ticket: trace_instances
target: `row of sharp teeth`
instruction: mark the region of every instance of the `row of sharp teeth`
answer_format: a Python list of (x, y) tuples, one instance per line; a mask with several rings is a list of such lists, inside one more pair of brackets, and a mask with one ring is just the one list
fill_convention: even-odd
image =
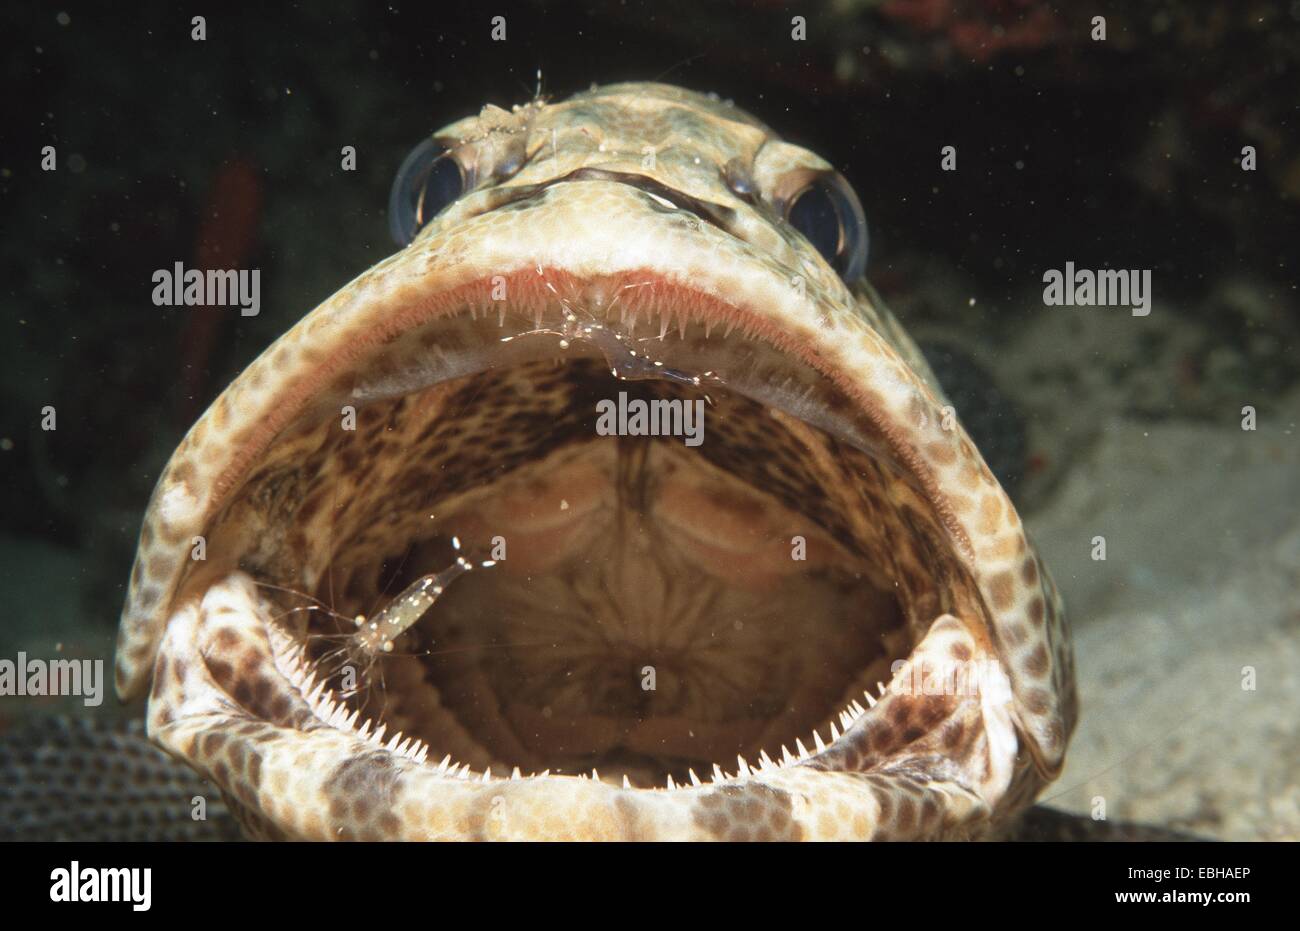
[[(689, 325), (698, 322), (704, 327), (706, 340), (710, 336), (714, 327), (719, 325), (717, 320), (693, 308), (676, 308), (644, 309), (613, 305), (609, 308), (597, 309), (606, 326), (612, 324), (607, 312), (617, 307), (620, 332), (625, 338), (632, 338), (643, 314), (653, 327), (654, 317), (658, 315), (660, 327), (657, 338), (662, 342), (670, 331), (675, 329), (681, 338), (685, 339)], [(495, 310), (498, 328), (504, 328), (509, 302), (494, 300), (481, 305), (469, 304), (469, 312), (472, 320), (477, 320), (481, 314), (486, 321)], [(737, 319), (729, 319), (722, 324), (724, 338), (728, 337), (739, 325), (746, 336), (751, 336), (750, 328)], [(543, 325), (543, 320), (547, 307), (539, 303), (534, 310), (534, 327), (540, 329)], [(568, 301), (556, 295), (561, 308), (572, 312)]]
[[(295, 646), (285, 653), (282, 670), (295, 685), (319, 719), (328, 725), (362, 739), (378, 748), (421, 764), (428, 764), (429, 746), (416, 738), (404, 737), (399, 731), (384, 739), (387, 725), (381, 723), (373, 729), (371, 719), (361, 720), (361, 709), (350, 709), (342, 698), (336, 697), (324, 680), (318, 679), (302, 647)], [(828, 746), (815, 728), (812, 733), (814, 748), (811, 752), (800, 738), (795, 740), (795, 754), (782, 744), (780, 760), (774, 760), (764, 749), (756, 766), (738, 755), (736, 773), (728, 774), (715, 763), (707, 781), (712, 784), (726, 783), (800, 764), (825, 751)], [(833, 721), (829, 725), (831, 746), (879, 701), (868, 691), (863, 693), (867, 708), (854, 699), (839, 715), (840, 728)], [(453, 778), (487, 783), (507, 777), (495, 777), (487, 770), (475, 774), (469, 764), (455, 764), (448, 753), (435, 767), (438, 773)], [(516, 766), (508, 778), (514, 780), (549, 776), (550, 769), (525, 777)], [(691, 787), (702, 786), (705, 782), (691, 768), (688, 772)], [(688, 788), (678, 783), (668, 774), (665, 789)], [(577, 779), (601, 781), (597, 770), (593, 769), (590, 775), (580, 774)], [(882, 698), (888, 686), (878, 682), (877, 687)], [(625, 774), (621, 785), (626, 789), (633, 788)]]
[[(372, 732), (370, 719), (361, 720), (361, 708), (349, 710), (344, 700), (335, 696), (324, 680), (318, 679), (310, 661), (301, 646), (294, 646), (284, 653), (282, 671), (296, 687), (317, 718), (330, 726), (360, 738), (381, 749), (420, 763), (427, 763), (429, 749), (427, 745), (415, 738), (404, 738), (399, 731), (384, 741), (387, 725), (380, 723)], [(443, 761), (444, 766), (450, 762), (448, 758)]]

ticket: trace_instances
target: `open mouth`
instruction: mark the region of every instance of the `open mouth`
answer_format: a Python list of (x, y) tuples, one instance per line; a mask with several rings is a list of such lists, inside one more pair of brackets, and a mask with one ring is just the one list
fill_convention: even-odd
[(782, 765), (861, 773), (970, 742), (977, 725), (957, 689), (925, 703), (889, 701), (939, 619), (960, 630), (965, 660), (985, 654), (984, 605), (921, 478), (902, 464), (868, 409), (745, 320), (720, 319), (698, 295), (645, 274), (580, 281), (539, 269), (511, 284), (532, 299), (472, 302), (383, 342), (322, 393), (268, 446), (211, 527), (212, 549), (239, 553), (238, 567), (253, 580), (267, 616), (277, 665), (326, 723), (399, 749), (408, 757), (479, 780), (549, 772), (646, 789), (731, 780)]

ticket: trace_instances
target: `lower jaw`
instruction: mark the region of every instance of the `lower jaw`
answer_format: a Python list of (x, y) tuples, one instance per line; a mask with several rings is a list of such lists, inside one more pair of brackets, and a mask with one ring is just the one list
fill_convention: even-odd
[(937, 682), (953, 668), (947, 658), (975, 648), (976, 640), (957, 618), (942, 616), (872, 707), (857, 712), (833, 741), (778, 760), (764, 758), (713, 772), (686, 784), (639, 790), (605, 777), (513, 773), (503, 777), (430, 755), (428, 748), (364, 722), (316, 681), (298, 645), (283, 635), (252, 580), (238, 571), (210, 585), (202, 601), (176, 613), (166, 633), (155, 688), (180, 689), (167, 707), (184, 707), (185, 714), (161, 713), (151, 702), (150, 735), (218, 783), (251, 836), (272, 839), (339, 840), (870, 840), (965, 839), (984, 835), (997, 825), (1012, 779), (1020, 772), (1006, 680), (992, 659), (978, 680)]

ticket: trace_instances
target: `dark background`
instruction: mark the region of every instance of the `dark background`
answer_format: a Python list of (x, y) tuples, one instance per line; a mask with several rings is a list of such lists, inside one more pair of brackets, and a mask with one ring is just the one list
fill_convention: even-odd
[[(873, 233), (868, 275), (905, 317), (995, 346), (1023, 322), (1046, 267), (1152, 268), (1159, 296), (1204, 323), (1215, 344), (1247, 347), (1252, 326), (1284, 334), (1262, 357), (1243, 355), (1243, 367), (1264, 391), (1278, 392), (1296, 379), (1297, 118), (1300, 3), (1240, 1), (1058, 5), (1010, 0), (846, 0), (837, 4), (629, 3), (407, 3), (217, 4), (200, 11), (166, 4), (10, 4), (0, 14), (5, 70), (0, 179), (3, 212), (0, 470), (4, 488), (0, 533), (16, 549), (38, 542), (76, 555), (78, 598), (88, 626), (113, 629), (145, 500), (174, 443), (230, 378), (280, 332), (367, 266), (390, 253), (384, 209), (391, 177), (407, 151), (430, 131), (492, 103), (507, 107), (532, 97), (541, 69), (543, 94), (560, 98), (596, 82), (659, 79), (722, 95), (836, 164), (860, 192)], [(175, 262), (261, 269), (262, 315), (152, 306), (150, 274)], [(1226, 313), (1216, 295), (1223, 280), (1249, 280), (1264, 308), (1262, 321)], [(1243, 173), (1234, 162), (1247, 143), (1259, 149), (1259, 171)], [(958, 173), (939, 172), (939, 149), (958, 147)], [(1107, 15), (1108, 41), (1092, 42), (1089, 19)], [(58, 171), (38, 170), (43, 145), (57, 147)], [(358, 171), (339, 170), (343, 145), (358, 148)], [(29, 583), (9, 564), (0, 588), (16, 591)], [(489, 40), (493, 15), (507, 16), (507, 41)], [(39, 429), (42, 406), (58, 409), (58, 431)], [(195, 13), (207, 16), (207, 41), (189, 38)], [(806, 16), (808, 41), (790, 39), (794, 15)]]

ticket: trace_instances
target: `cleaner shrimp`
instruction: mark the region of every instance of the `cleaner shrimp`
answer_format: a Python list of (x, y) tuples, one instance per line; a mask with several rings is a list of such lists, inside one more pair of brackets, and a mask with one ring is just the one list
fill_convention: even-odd
[(372, 672), (379, 667), (379, 686), (383, 688), (383, 669), (379, 662), (385, 655), (393, 654), (398, 640), (430, 610), (454, 580), (471, 571), (495, 566), (495, 560), (474, 561), (464, 555), (460, 539), (452, 535), (451, 542), (456, 560), (443, 570), (421, 576), (411, 583), (374, 615), (358, 614), (348, 617), (313, 596), (296, 589), (265, 582), (256, 582), (259, 587), (305, 599), (311, 603), (289, 609), (276, 615), (277, 621), (297, 612), (320, 612), (352, 631), (336, 634), (304, 632), (305, 642), (332, 641), (338, 645), (313, 660), (332, 678), (341, 677), (340, 697), (348, 699), (368, 689)]

